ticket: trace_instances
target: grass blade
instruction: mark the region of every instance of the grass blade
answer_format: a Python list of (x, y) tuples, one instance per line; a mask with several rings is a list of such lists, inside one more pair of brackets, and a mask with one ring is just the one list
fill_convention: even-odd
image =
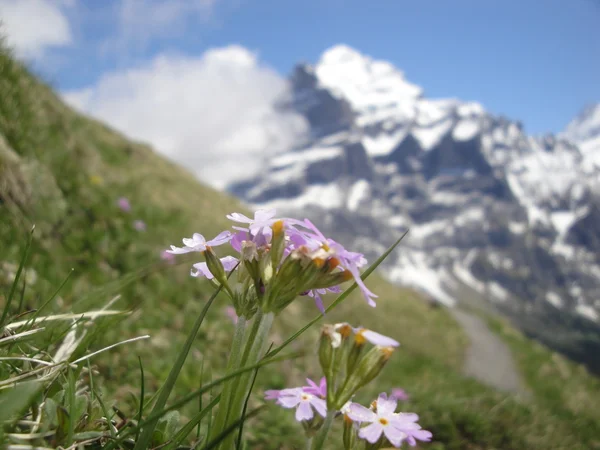
[(143, 421), (136, 427), (129, 428), (122, 433), (118, 438), (105, 446), (103, 450), (111, 450), (128, 436), (136, 431), (136, 428), (142, 428), (152, 422), (156, 422), (164, 415), (173, 410), (180, 408), (194, 399), (230, 379), (235, 378), (239, 375), (276, 362), (293, 359), (304, 356), (304, 352), (296, 352), (278, 357), (263, 358), (263, 360), (256, 364), (241, 368), (226, 375), (203, 386), (197, 390), (191, 393), (167, 407), (161, 410), (154, 411)]
[(218, 447), (219, 444), (242, 423), (246, 420), (258, 414), (264, 407), (264, 405), (255, 409), (245, 416), (241, 417), (224, 430), (204, 447), (204, 450), (210, 450)]
[(2, 315), (0, 319), (0, 330), (3, 327), (9, 312), (10, 308), (18, 283), (20, 276), (25, 265), (28, 254), (32, 243), (35, 226), (33, 226), (30, 233), (29, 237), (18, 268), (7, 299), (3, 311)]
[[(208, 311), (214, 300), (221, 291), (221, 287), (219, 287), (210, 298), (204, 307), (196, 321), (187, 339), (183, 349), (181, 351), (164, 384), (153, 408), (152, 413), (160, 412), (164, 408), (190, 350), (193, 344), (202, 323)], [(148, 422), (142, 430), (133, 450), (144, 450), (149, 448), (155, 428), (158, 422), (158, 417)]]
[[(294, 334), (278, 347), (267, 354), (266, 357), (271, 357), (276, 355), (285, 348), (313, 325), (322, 320), (324, 316), (323, 314), (319, 314)], [(393, 244), (362, 274), (361, 277), (364, 281), (399, 244), (407, 234), (408, 230)], [(357, 288), (357, 284), (353, 283), (350, 287), (337, 297), (333, 303), (326, 308), (325, 313), (329, 312), (347, 298), (349, 294)]]
[[(138, 419), (138, 423), (142, 421), (144, 405), (145, 385), (144, 372), (141, 357), (138, 356), (138, 358), (140, 369), (140, 403)], [(140, 429), (138, 428), (136, 432), (136, 442), (139, 438), (139, 433)]]
[(191, 418), (189, 422), (185, 425), (177, 432), (173, 438), (173, 442), (164, 450), (173, 450), (177, 448), (193, 430), (197, 426), (201, 423), (202, 419), (209, 413), (212, 413), (212, 409), (219, 403), (220, 396), (216, 396), (215, 398), (211, 400), (205, 408), (198, 412), (195, 416)]
[(36, 310), (32, 317), (32, 318), (28, 320), (31, 321), (31, 326), (32, 328), (35, 323), (36, 319), (44, 308), (55, 299), (58, 294), (62, 289), (70, 278), (74, 272), (74, 269), (71, 269), (71, 270), (67, 276), (58, 288), (53, 294), (41, 307)]

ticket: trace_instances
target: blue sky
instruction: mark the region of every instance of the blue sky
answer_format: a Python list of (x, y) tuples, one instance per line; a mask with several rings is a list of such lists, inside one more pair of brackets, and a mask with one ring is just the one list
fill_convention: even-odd
[(173, 29), (134, 43), (129, 48), (103, 55), (98, 44), (116, 32), (111, 12), (121, 0), (111, 0), (107, 2), (85, 2), (87, 6), (69, 14), (73, 24), (75, 45), (55, 50), (52, 54), (64, 58), (57, 68), (42, 67), (52, 81), (62, 89), (81, 88), (96, 80), (105, 71), (120, 67), (134, 66), (144, 59), (164, 51), (176, 51), (188, 54), (199, 54), (212, 47), (240, 44), (258, 53), (261, 60), (285, 76), (298, 61), (316, 62), (326, 48), (342, 42), (375, 58), (388, 60), (404, 71), (408, 80), (423, 87), (428, 97), (454, 97), (482, 102), (490, 111), (523, 121), (529, 132), (559, 131), (587, 103), (600, 101), (600, 2), (596, 0), (485, 0), (423, 0), (419, 1), (401, 0), (358, 1), (344, 0), (240, 0), (215, 2), (207, 17), (193, 17)]
[[(150, 95), (169, 97), (174, 86), (190, 79), (188, 88), (214, 109), (221, 108), (222, 98), (239, 95), (223, 117), (249, 109), (239, 105), (254, 102), (250, 116), (256, 116), (256, 104), (275, 95), (268, 88), (285, 89), (283, 80), (298, 61), (316, 63), (325, 49), (342, 42), (375, 59), (388, 60), (403, 71), (408, 81), (420, 85), (430, 98), (453, 97), (481, 102), (488, 111), (522, 121), (529, 133), (559, 132), (587, 104), (600, 101), (600, 0), (271, 0), (0, 0), (0, 13), (16, 50), (38, 73), (84, 109), (133, 135), (165, 148), (176, 147), (182, 138), (172, 130), (157, 137), (146, 131), (166, 122), (166, 117), (151, 117), (149, 110), (163, 109), (164, 98), (150, 105), (141, 101)], [(177, 112), (180, 121), (188, 114), (201, 114), (196, 108)], [(114, 91), (118, 91), (123, 99), (137, 93), (137, 97), (119, 105)], [(172, 73), (164, 65), (179, 66), (184, 73)], [(127, 115), (121, 114), (131, 103), (139, 106)], [(242, 129), (247, 123), (235, 122), (230, 125)], [(222, 135), (213, 137), (224, 148)], [(141, 92), (140, 84), (153, 92)], [(220, 89), (207, 85), (210, 79)], [(179, 109), (181, 101), (170, 106)], [(223, 69), (218, 62), (228, 61)], [(229, 49), (220, 55), (217, 49)], [(267, 110), (266, 103), (257, 109)]]

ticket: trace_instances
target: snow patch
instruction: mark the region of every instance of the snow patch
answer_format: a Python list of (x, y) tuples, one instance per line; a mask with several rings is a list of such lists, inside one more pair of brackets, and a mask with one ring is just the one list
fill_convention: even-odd
[(470, 140), (480, 131), (480, 127), (479, 123), (475, 120), (469, 119), (463, 119), (454, 127), (452, 135), (455, 140), (461, 141), (465, 141)]
[(274, 208), (283, 210), (298, 209), (311, 205), (319, 206), (326, 209), (332, 209), (341, 208), (343, 204), (344, 193), (340, 187), (335, 183), (325, 184), (313, 185), (306, 188), (304, 192), (296, 198), (290, 199), (281, 198), (272, 200), (261, 204), (261, 208)]
[(595, 311), (593, 307), (587, 305), (579, 304), (575, 309), (576, 313), (593, 321), (597, 322), (599, 317), (598, 313)]
[(456, 302), (443, 288), (440, 278), (440, 274), (428, 266), (424, 255), (416, 252), (409, 255), (405, 255), (395, 268), (390, 273), (390, 277), (393, 281), (416, 288), (425, 292), (439, 302), (450, 307), (455, 306)]
[(362, 200), (368, 197), (370, 192), (370, 186), (368, 182), (364, 180), (359, 180), (352, 185), (349, 191), (347, 202), (347, 206), (350, 211), (356, 211), (358, 208)]
[(343, 147), (326, 147), (322, 148), (316, 147), (308, 150), (297, 152), (289, 152), (276, 157), (271, 162), (271, 167), (276, 168), (283, 167), (298, 163), (310, 163), (322, 160), (334, 159), (334, 158), (342, 156), (343, 152)]
[(554, 306), (560, 310), (563, 306), (563, 302), (561, 298), (557, 293), (550, 291), (548, 291), (545, 296), (546, 300)]
[(489, 284), (489, 290), (490, 294), (494, 296), (497, 299), (504, 301), (508, 300), (510, 297), (510, 293), (496, 282), (492, 282), (490, 283)]
[(406, 129), (401, 129), (391, 133), (381, 133), (375, 137), (369, 136), (364, 136), (362, 139), (362, 143), (366, 150), (367, 154), (373, 157), (384, 156), (390, 154), (402, 141), (405, 137), (407, 133)]
[(430, 150), (437, 145), (448, 132), (452, 126), (452, 121), (448, 119), (427, 128), (416, 127), (411, 130), (411, 133), (419, 143), (423, 150)]

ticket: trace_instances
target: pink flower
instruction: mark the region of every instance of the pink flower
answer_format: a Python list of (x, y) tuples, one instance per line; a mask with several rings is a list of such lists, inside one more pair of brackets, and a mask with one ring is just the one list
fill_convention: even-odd
[(146, 231), (146, 223), (141, 220), (135, 220), (133, 224), (133, 227), (138, 231), (142, 232)]
[(295, 417), (297, 421), (311, 420), (314, 416), (313, 410), (323, 417), (327, 415), (326, 401), (312, 394), (306, 392), (301, 388), (294, 388), (292, 389), (285, 389), (279, 392), (277, 399), (277, 403), (281, 406), (288, 409), (296, 408)]
[(166, 250), (162, 251), (160, 256), (162, 260), (170, 264), (174, 264), (175, 262), (175, 256), (171, 253)]
[(118, 199), (117, 204), (120, 209), (125, 212), (129, 212), (131, 210), (131, 206), (129, 201), (127, 198), (123, 197), (122, 197)]
[(376, 402), (376, 407), (374, 411), (356, 403), (352, 403), (348, 408), (347, 414), (349, 418), (358, 423), (368, 425), (359, 429), (359, 437), (366, 440), (372, 444), (376, 443), (383, 435), (394, 447), (399, 448), (405, 440), (411, 446), (416, 446), (416, 440), (425, 441), (430, 441), (432, 437), (432, 433), (426, 430), (423, 430), (417, 422), (418, 418), (418, 414), (408, 413), (394, 413), (398, 403), (394, 397), (387, 398), (387, 394), (381, 393)]
[(225, 309), (225, 314), (231, 319), (234, 324), (237, 324), (238, 320), (238, 317), (235, 310), (232, 306), (227, 306)]
[(410, 397), (403, 388), (393, 388), (392, 391), (390, 398), (394, 398), (400, 401), (407, 401), (411, 398)]
[(327, 394), (327, 389), (326, 378), (322, 377), (318, 386), (313, 380), (308, 378), (306, 379), (308, 386), (302, 387), (303, 391), (307, 393), (315, 395), (322, 398), (326, 398)]

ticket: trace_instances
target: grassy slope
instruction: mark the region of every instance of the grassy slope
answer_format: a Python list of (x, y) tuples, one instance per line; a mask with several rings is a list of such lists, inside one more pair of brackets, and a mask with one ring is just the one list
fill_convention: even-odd
[[(159, 250), (196, 230), (210, 236), (227, 226), (224, 215), (239, 208), (237, 201), (197, 183), (190, 174), (158, 157), (144, 145), (132, 143), (103, 125), (83, 117), (64, 106), (51, 90), (33, 78), (4, 51), (0, 51), (0, 265), (0, 283), (6, 288), (10, 262), (15, 262), (32, 222), (36, 224), (35, 244), (29, 266), (37, 272), (37, 278), (26, 291), (22, 310), (39, 307), (74, 267), (75, 273), (60, 294), (59, 304), (78, 312), (103, 304), (117, 292), (123, 295), (116, 306), (135, 307), (133, 314), (117, 324), (107, 321), (99, 340), (109, 343), (148, 332), (154, 339), (95, 359), (109, 404), (117, 400), (122, 410), (131, 411), (130, 393), (139, 391), (137, 361), (139, 354), (145, 366), (148, 392), (154, 390), (166, 375), (177, 349), (211, 289), (208, 285), (189, 278), (187, 262), (174, 267), (158, 263)], [(590, 448), (593, 444), (589, 433), (582, 435), (572, 420), (590, 420), (590, 430), (598, 429), (598, 417), (575, 411), (570, 415), (561, 414), (561, 404), (541, 396), (529, 405), (493, 391), (458, 375), (466, 342), (459, 328), (442, 309), (432, 309), (411, 292), (389, 286), (376, 277), (369, 282), (380, 296), (378, 309), (370, 309), (355, 295), (327, 320), (345, 320), (369, 326), (397, 338), (403, 345), (378, 380), (359, 400), (369, 401), (377, 392), (401, 385), (413, 395), (407, 409), (421, 413), (422, 423), (433, 431), (437, 442), (427, 448), (466, 449), (511, 449)], [(200, 362), (206, 357), (206, 365), (216, 375), (227, 355), (232, 326), (222, 313), (223, 301), (214, 307), (179, 380), (178, 395), (198, 386)], [(284, 413), (274, 406), (247, 428), (251, 448), (292, 448), (299, 443), (299, 429), (289, 412)], [(281, 364), (276, 370), (264, 370), (259, 378), (257, 391), (301, 382), (304, 374), (317, 377), (316, 357), (311, 354), (302, 359)], [(295, 304), (278, 319), (272, 338), (280, 342), (316, 312), (309, 299)], [(600, 392), (587, 375), (577, 373), (578, 379), (585, 381), (592, 404), (597, 406)], [(127, 215), (114, 206), (119, 195), (130, 198), (134, 210)], [(311, 330), (297, 345), (313, 350), (318, 330)], [(143, 234), (132, 229), (133, 219), (144, 219), (149, 228)], [(546, 379), (543, 372), (528, 380)], [(127, 284), (127, 273), (138, 273)], [(528, 358), (527, 351), (518, 356)]]

